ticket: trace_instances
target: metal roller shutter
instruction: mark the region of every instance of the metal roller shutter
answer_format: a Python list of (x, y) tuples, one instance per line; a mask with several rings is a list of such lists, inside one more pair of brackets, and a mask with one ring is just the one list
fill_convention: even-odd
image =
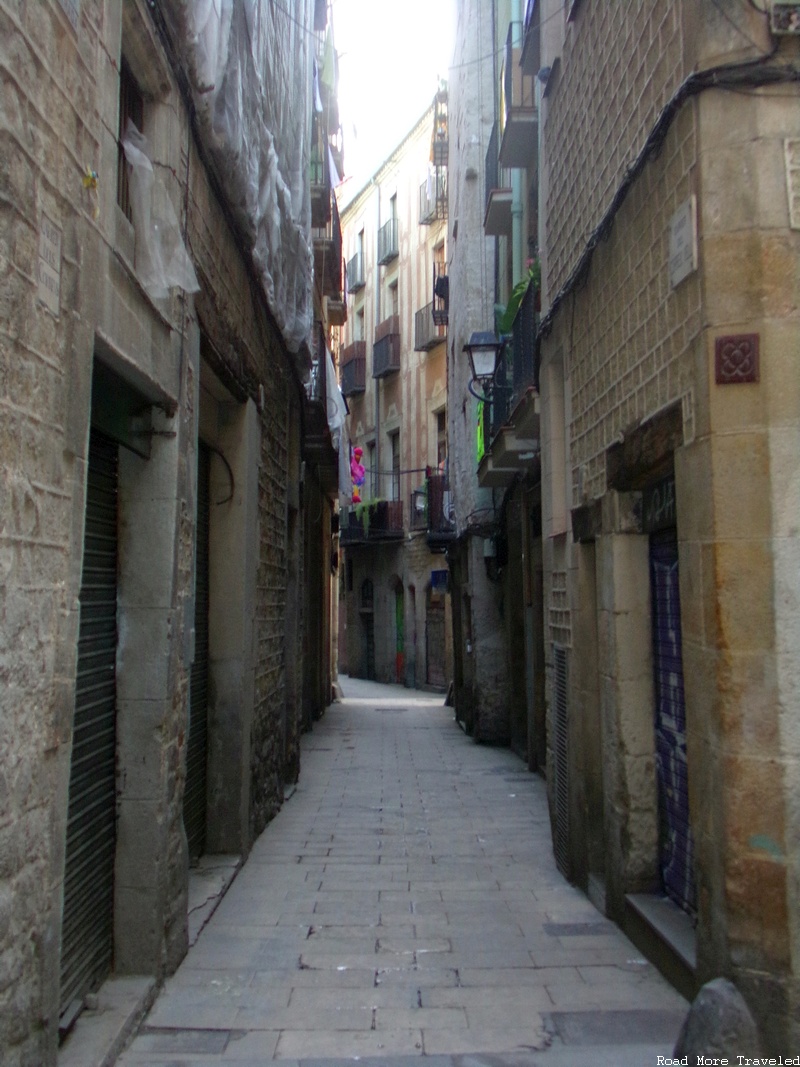
[(198, 474), (196, 540), (195, 615), (195, 652), (190, 681), (189, 736), (188, 740), (186, 786), (184, 796), (184, 821), (191, 858), (197, 858), (205, 851), (206, 831), (209, 650), (209, 545), (210, 523), (210, 450), (200, 442), (198, 453)]
[(89, 455), (75, 706), (66, 846), (61, 961), (61, 998), (62, 1012), (99, 985), (111, 970), (113, 955), (113, 885), (116, 836), (116, 662), (117, 628), (117, 444), (92, 430)]
[(690, 914), (696, 913), (696, 894), (693, 857), (694, 846), (689, 814), (685, 703), (683, 682), (677, 539), (675, 529), (651, 535), (650, 550), (655, 696), (656, 767), (660, 823), (660, 868), (665, 894)]

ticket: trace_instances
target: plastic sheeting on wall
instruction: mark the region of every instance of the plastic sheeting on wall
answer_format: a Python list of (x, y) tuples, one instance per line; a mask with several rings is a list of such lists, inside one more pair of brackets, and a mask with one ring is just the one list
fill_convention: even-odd
[(164, 0), (162, 7), (174, 25), (193, 94), (200, 135), (210, 155), (229, 202), (251, 242), (251, 252), (271, 310), (290, 350), (296, 352), (309, 334), (313, 315), (309, 169), (312, 98), (313, 6), (310, 0), (292, 0), (291, 4), (281, 5), (259, 0)]
[(122, 141), (128, 170), (131, 208), (136, 239), (136, 274), (144, 289), (152, 299), (165, 298), (172, 287), (179, 287), (188, 292), (198, 292), (199, 286), (193, 266), (183, 241), (177, 217), (162, 180), (155, 173), (148, 152), (147, 140), (129, 119)]

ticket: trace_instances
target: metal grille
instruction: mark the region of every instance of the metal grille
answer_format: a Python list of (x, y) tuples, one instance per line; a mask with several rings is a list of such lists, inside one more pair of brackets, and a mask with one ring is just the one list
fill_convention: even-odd
[(659, 803), (660, 833), (659, 862), (664, 891), (678, 905), (692, 915), (697, 910), (693, 855), (694, 847), (689, 812), (685, 703), (683, 682), (677, 539), (675, 529), (650, 536), (650, 557), (655, 695), (656, 774)]
[(132, 222), (128, 174), (122, 141), (128, 121), (132, 122), (141, 133), (143, 126), (144, 100), (137, 84), (124, 58), (120, 67), (119, 129), (118, 140), (117, 202), (128, 219)]
[(566, 877), (569, 873), (568, 842), (569, 797), (568, 784), (567, 656), (567, 651), (563, 646), (554, 645), (553, 712), (554, 740), (555, 831), (554, 850), (558, 867)]
[(60, 987), (62, 1013), (99, 985), (111, 970), (113, 955), (113, 883), (116, 837), (116, 670), (117, 622), (117, 445), (108, 438), (92, 430), (89, 454), (75, 705), (66, 844)]
[(426, 613), (426, 659), (427, 673), (426, 680), (427, 684), (439, 688), (445, 688), (447, 683), (446, 675), (445, 634), (445, 605), (444, 598), (440, 596), (434, 598), (429, 592)]
[(190, 855), (193, 859), (203, 854), (206, 843), (206, 823), (208, 720), (209, 641), (209, 544), (210, 522), (210, 450), (200, 442), (198, 452), (198, 474), (196, 540), (195, 613), (194, 621), (195, 637), (195, 651), (190, 680), (189, 737), (188, 742), (186, 784), (184, 796), (184, 819)]

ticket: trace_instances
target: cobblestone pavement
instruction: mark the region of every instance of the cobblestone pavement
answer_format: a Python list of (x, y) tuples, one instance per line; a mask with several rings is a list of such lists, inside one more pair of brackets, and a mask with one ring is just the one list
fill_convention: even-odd
[(589, 1067), (655, 1067), (657, 1055), (669, 1055), (688, 1005), (641, 956), (633, 945), (558, 873), (553, 860), (544, 782), (507, 750), (477, 745), (460, 731), (440, 696), (343, 678), (344, 695), (303, 740), (301, 779), (296, 791), (256, 843), (249, 858), (176, 974), (170, 978), (118, 1067), (198, 1067), (209, 1064), (253, 1067), (277, 1060), (329, 1066), (360, 1057), (361, 1067), (410, 1066), (423, 1055), (429, 1067)]

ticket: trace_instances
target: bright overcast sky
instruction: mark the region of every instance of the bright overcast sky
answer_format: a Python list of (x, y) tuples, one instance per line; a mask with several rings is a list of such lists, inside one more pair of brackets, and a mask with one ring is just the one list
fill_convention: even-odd
[(349, 179), (342, 190), (345, 201), (363, 185), (384, 159), (409, 131), (431, 103), (437, 88), (437, 78), (447, 78), (452, 50), (454, 0), (347, 0), (333, 0), (333, 25), (335, 45), (339, 55), (339, 106), (344, 139), (345, 176)]

